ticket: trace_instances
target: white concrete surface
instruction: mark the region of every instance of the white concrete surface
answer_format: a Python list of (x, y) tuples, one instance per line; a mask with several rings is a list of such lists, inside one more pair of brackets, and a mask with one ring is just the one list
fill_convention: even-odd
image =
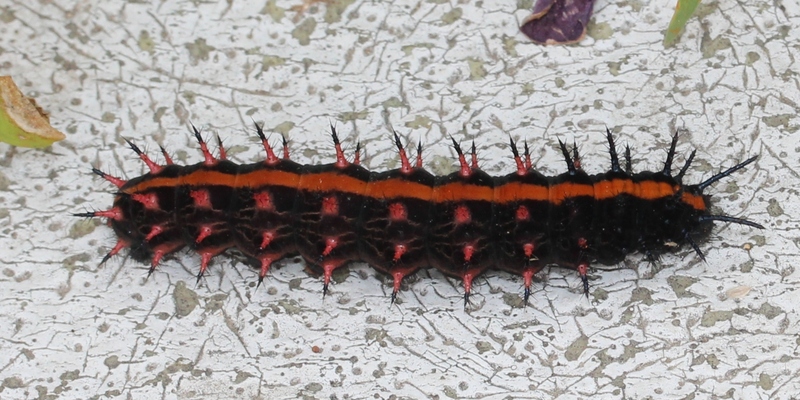
[[(15, 149), (0, 143), (0, 270), (0, 399), (164, 398), (473, 399), (682, 399), (687, 398), (788, 399), (800, 394), (798, 231), (798, 201), (800, 5), (794, 1), (705, 1), (676, 47), (664, 50), (660, 42), (672, 12), (672, 1), (598, 1), (588, 38), (575, 47), (542, 47), (528, 43), (516, 28), (531, 8), (531, 1), (438, 0), (434, 1), (305, 0), (120, 2), (4, 0), (0, 5), (0, 74), (13, 76), (24, 91), (52, 113), (52, 122), (69, 137), (47, 150)], [(541, 171), (554, 174), (564, 170), (556, 149), (557, 138), (579, 141), (587, 171), (600, 172), (609, 166), (602, 132), (606, 125), (615, 129), (619, 142), (633, 145), (637, 170), (660, 167), (671, 131), (686, 128), (679, 150), (684, 155), (697, 147), (697, 161), (687, 178), (694, 182), (751, 155), (761, 155), (756, 165), (711, 189), (720, 211), (764, 223), (765, 231), (721, 224), (703, 248), (709, 261), (702, 264), (690, 249), (665, 257), (656, 269), (635, 255), (615, 269), (591, 272), (591, 299), (582, 297), (577, 276), (557, 270), (541, 275), (530, 307), (518, 309), (521, 279), (494, 273), (478, 280), (472, 310), (463, 311), (460, 284), (430, 271), (409, 280), (396, 307), (389, 307), (389, 287), (366, 266), (354, 266), (338, 276), (330, 296), (322, 300), (320, 280), (294, 265), (273, 271), (265, 288), (255, 291), (256, 274), (234, 257), (216, 258), (206, 280), (194, 286), (199, 257), (185, 252), (167, 262), (146, 282), (146, 266), (120, 256), (98, 268), (100, 258), (114, 242), (112, 231), (102, 223), (77, 220), (68, 214), (110, 206), (112, 187), (89, 173), (91, 165), (131, 178), (144, 170), (121, 139), (130, 138), (157, 156), (157, 144), (163, 144), (183, 163), (201, 160), (186, 127), (190, 121), (223, 137), (235, 161), (250, 162), (263, 157), (251, 131), (251, 117), (288, 136), (297, 160), (316, 164), (333, 159), (327, 124), (335, 121), (351, 150), (356, 138), (366, 145), (367, 166), (379, 170), (398, 166), (389, 137), (390, 125), (408, 139), (425, 141), (427, 166), (441, 174), (455, 167), (446, 135), (478, 142), (483, 167), (495, 175), (512, 171), (506, 135), (529, 140)]]

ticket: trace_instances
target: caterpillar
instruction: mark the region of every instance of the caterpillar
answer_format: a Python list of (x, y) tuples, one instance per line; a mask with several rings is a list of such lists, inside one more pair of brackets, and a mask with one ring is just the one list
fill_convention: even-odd
[(392, 136), (402, 164), (397, 169), (372, 173), (360, 165), (360, 144), (351, 162), (346, 158), (335, 128), (330, 126), (337, 161), (323, 165), (303, 165), (290, 160), (286, 137), (281, 158), (270, 144), (260, 124), (254, 126), (267, 157), (261, 162), (240, 165), (228, 160), (218, 135), (219, 156), (213, 156), (198, 129), (191, 126), (205, 160), (188, 166), (176, 165), (162, 146), (165, 165), (157, 164), (129, 140), (125, 141), (150, 170), (146, 174), (126, 181), (93, 167), (93, 172), (118, 188), (111, 209), (80, 213), (75, 216), (107, 218), (119, 241), (102, 259), (101, 264), (127, 247), (133, 259), (150, 263), (148, 278), (164, 257), (188, 246), (200, 255), (199, 282), (214, 257), (233, 247), (246, 256), (258, 270), (258, 288), (276, 261), (298, 254), (323, 277), (323, 296), (327, 293), (333, 271), (349, 263), (362, 261), (393, 278), (391, 301), (395, 303), (403, 278), (422, 268), (432, 267), (463, 282), (464, 300), (467, 305), (475, 277), (492, 268), (523, 276), (525, 305), (531, 295), (533, 276), (548, 264), (576, 270), (587, 298), (589, 293), (588, 272), (592, 264), (615, 265), (632, 252), (644, 253), (650, 260), (688, 244), (702, 260), (706, 260), (698, 244), (707, 239), (716, 221), (765, 228), (747, 219), (710, 213), (711, 196), (703, 193), (709, 186), (756, 161), (755, 155), (694, 185), (681, 182), (697, 153), (693, 150), (676, 175), (671, 174), (679, 135), (673, 135), (663, 170), (633, 173), (630, 148), (626, 146), (622, 165), (610, 130), (606, 130), (611, 167), (609, 171), (591, 176), (583, 171), (576, 145), (571, 150), (558, 140), (568, 172), (553, 176), (545, 176), (533, 168), (527, 142), (521, 154), (513, 138), (508, 138), (516, 171), (496, 178), (479, 169), (474, 141), (470, 153), (465, 153), (458, 142), (451, 138), (460, 166), (455, 173), (436, 177), (423, 167), (421, 143), (417, 147), (417, 160), (413, 164), (397, 133)]

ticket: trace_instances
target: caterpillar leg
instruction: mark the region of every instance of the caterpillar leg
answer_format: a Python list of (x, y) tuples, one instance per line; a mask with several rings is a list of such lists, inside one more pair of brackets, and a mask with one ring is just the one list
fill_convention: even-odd
[(588, 300), (589, 294), (589, 288), (588, 275), (587, 277), (589, 267), (590, 267), (588, 262), (583, 262), (578, 265), (577, 270), (582, 282), (584, 294)]
[(525, 288), (524, 289), (524, 305), (527, 306), (530, 297), (532, 292), (531, 289), (533, 278), (542, 268), (537, 266), (535, 267), (527, 267), (523, 270), (522, 275), (524, 283)]
[(478, 276), (482, 271), (481, 269), (474, 268), (466, 270), (462, 273), (461, 278), (463, 283), (464, 291), (464, 302), (465, 310), (469, 303), (469, 298), (471, 293), (472, 285), (474, 278)]
[(413, 267), (394, 267), (389, 271), (393, 279), (393, 290), (391, 296), (391, 304), (394, 304), (396, 300), (397, 294), (399, 292), (402, 281), (405, 277), (415, 272), (419, 268)]

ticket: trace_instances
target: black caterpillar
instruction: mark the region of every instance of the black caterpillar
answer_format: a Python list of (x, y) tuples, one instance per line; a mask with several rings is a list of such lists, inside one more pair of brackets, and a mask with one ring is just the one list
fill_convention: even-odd
[(394, 137), (402, 167), (384, 172), (371, 172), (359, 165), (360, 149), (357, 145), (354, 162), (346, 160), (335, 129), (331, 129), (336, 151), (336, 162), (324, 165), (302, 165), (290, 160), (284, 137), (282, 158), (277, 156), (258, 123), (255, 129), (267, 153), (264, 162), (240, 165), (228, 161), (220, 141), (218, 157), (213, 157), (198, 130), (193, 128), (205, 161), (189, 166), (174, 165), (167, 152), (161, 147), (167, 165), (158, 165), (129, 140), (130, 148), (147, 164), (151, 173), (126, 181), (93, 168), (93, 172), (119, 188), (111, 209), (75, 215), (107, 218), (120, 240), (104, 258), (104, 262), (127, 246), (136, 260), (151, 260), (150, 275), (163, 257), (188, 245), (201, 255), (199, 281), (213, 257), (232, 247), (239, 250), (259, 267), (259, 286), (273, 263), (292, 254), (301, 254), (309, 266), (322, 271), (326, 294), (333, 270), (350, 262), (362, 261), (393, 277), (393, 303), (403, 278), (421, 268), (432, 267), (463, 281), (467, 303), (474, 277), (491, 268), (523, 275), (527, 304), (533, 276), (550, 263), (578, 271), (588, 297), (587, 271), (592, 263), (611, 265), (621, 262), (630, 252), (641, 252), (652, 258), (688, 244), (704, 260), (697, 243), (707, 238), (716, 220), (764, 229), (762, 225), (743, 219), (709, 213), (710, 196), (703, 193), (710, 185), (756, 161), (754, 156), (697, 184), (686, 185), (681, 182), (695, 155), (694, 150), (676, 175), (671, 174), (678, 136), (674, 136), (662, 171), (632, 173), (630, 149), (626, 147), (622, 166), (611, 133), (607, 130), (611, 167), (608, 172), (590, 176), (582, 170), (577, 148), (571, 152), (559, 141), (568, 172), (549, 177), (533, 170), (527, 143), (521, 156), (514, 141), (509, 140), (517, 171), (494, 178), (478, 168), (474, 142), (470, 161), (453, 138), (460, 165), (458, 172), (437, 177), (423, 169), (420, 144), (415, 165), (411, 163), (397, 133)]

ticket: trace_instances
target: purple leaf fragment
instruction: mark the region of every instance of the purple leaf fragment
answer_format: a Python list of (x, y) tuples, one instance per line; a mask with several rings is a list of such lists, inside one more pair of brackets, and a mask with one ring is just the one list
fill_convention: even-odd
[(522, 24), (521, 31), (533, 41), (540, 44), (571, 44), (580, 41), (585, 35), (587, 25), (592, 13), (594, 0), (537, 0), (532, 13)]

